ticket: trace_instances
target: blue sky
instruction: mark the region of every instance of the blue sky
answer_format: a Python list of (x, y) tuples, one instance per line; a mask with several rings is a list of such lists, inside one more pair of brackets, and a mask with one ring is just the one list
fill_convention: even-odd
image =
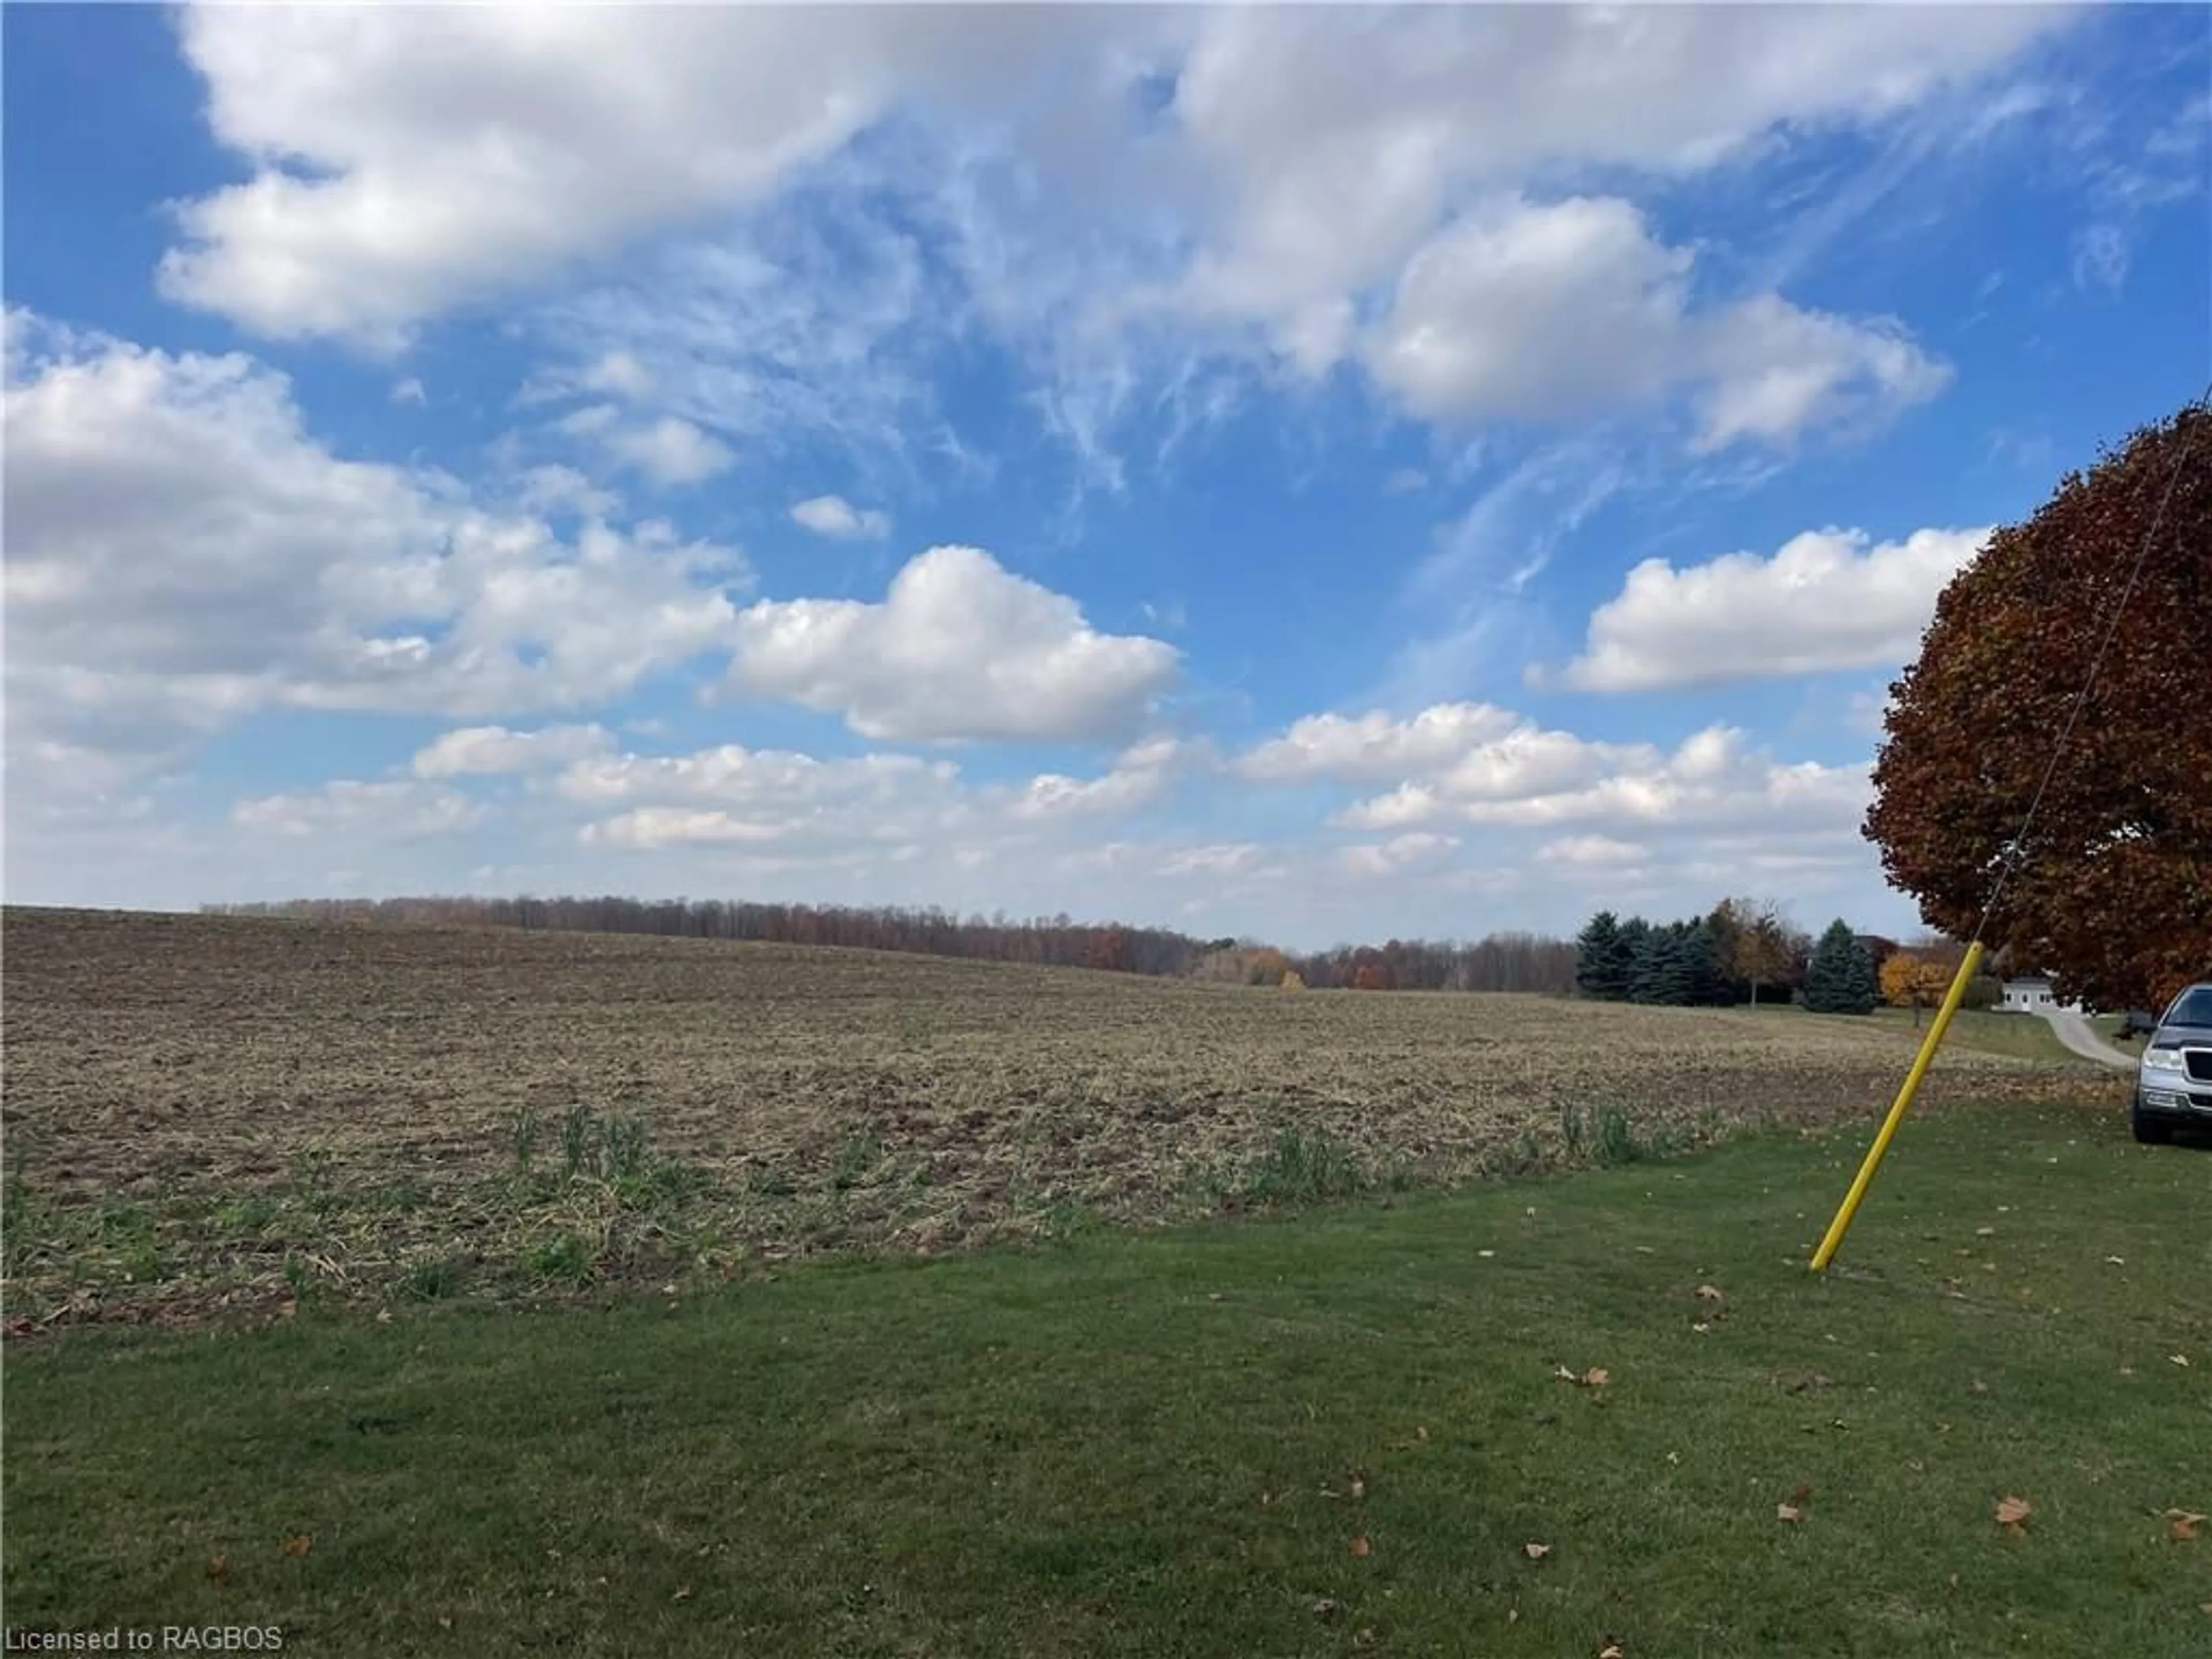
[(610, 890), (1106, 915), (1290, 943), (1572, 927), (1597, 905), (1677, 915), (1734, 891), (1895, 931), (1915, 922), (1858, 833), (1885, 688), (1987, 528), (2032, 513), (2064, 471), (2194, 396), (2212, 370), (2212, 27), (2201, 8), (1937, 8), (515, 9), (7, 8), (7, 893), (15, 902), (172, 906), (308, 894)]

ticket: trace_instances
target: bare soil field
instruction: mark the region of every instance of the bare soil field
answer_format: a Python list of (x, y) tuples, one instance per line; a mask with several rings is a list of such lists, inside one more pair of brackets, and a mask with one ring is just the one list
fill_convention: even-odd
[[(14, 908), (4, 914), (5, 1311), (15, 1331), (62, 1322), (283, 1314), (306, 1297), (531, 1297), (764, 1271), (792, 1255), (840, 1249), (936, 1250), (983, 1241), (1650, 1156), (1777, 1121), (1817, 1125), (1886, 1104), (1910, 1059), (1911, 1036), (1883, 1022), (1588, 1005), (1524, 996), (1281, 992), (851, 951), (683, 939)], [(1947, 1050), (1923, 1098), (2118, 1096), (2093, 1067)]]

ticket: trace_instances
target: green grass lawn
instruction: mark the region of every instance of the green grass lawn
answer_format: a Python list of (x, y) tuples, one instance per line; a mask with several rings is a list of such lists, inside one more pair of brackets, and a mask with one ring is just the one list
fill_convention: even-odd
[[(2061, 1042), (2047, 1021), (2032, 1014), (1963, 1008), (1956, 1012), (1944, 1038), (1944, 1051), (1960, 1049), (2071, 1066), (2090, 1066), (2091, 1063), (2075, 1055)], [(1933, 1010), (1921, 1010), (1916, 1021), (1914, 1010), (1880, 1006), (1867, 1018), (1897, 1032), (1907, 1044), (1917, 1044), (1935, 1017)], [(1773, 1011), (1785, 1017), (1852, 1024), (1863, 1017), (1810, 1014), (1797, 1004), (1777, 1004)]]
[[(1962, 1009), (1956, 1012), (1943, 1040), (1946, 1047), (2058, 1063), (2087, 1064), (2066, 1048), (2047, 1021), (2031, 1013)], [(1934, 1018), (1932, 1011), (1922, 1011), (1916, 1026), (1912, 1010), (1884, 1007), (1876, 1010), (1872, 1018), (1897, 1027), (1917, 1042)]]
[[(1909, 1121), (1833, 1273), (1812, 1277), (1804, 1263), (1863, 1148), (1866, 1128), (1823, 1139), (1770, 1135), (1685, 1159), (1437, 1196), (937, 1260), (810, 1267), (708, 1296), (532, 1313), (398, 1304), (386, 1321), (317, 1310), (247, 1335), (64, 1331), (6, 1356), (4, 1593), (11, 1627), (281, 1625), (287, 1655), (1740, 1655), (2201, 1656), (2212, 1648), (2212, 1534), (2177, 1540), (2165, 1510), (2212, 1511), (2212, 1151), (2134, 1147), (2114, 1111), (2015, 1106), (1936, 1113)], [(1993, 1518), (2006, 1497), (2033, 1506), (2016, 1534)]]

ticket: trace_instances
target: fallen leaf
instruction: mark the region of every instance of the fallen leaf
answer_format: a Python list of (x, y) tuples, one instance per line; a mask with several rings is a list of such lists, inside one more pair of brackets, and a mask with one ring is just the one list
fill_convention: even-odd
[(1777, 1517), (1778, 1521), (1788, 1523), (1796, 1523), (1802, 1520), (1802, 1511), (1796, 1506), (1787, 1504), (1781, 1504), (1777, 1505)]
[(1477, 1253), (1480, 1259), (1494, 1259), (1495, 1251), (1491, 1249), (1480, 1249)]
[(2190, 1361), (2186, 1355), (2176, 1353), (2168, 1357), (2172, 1364), (2182, 1368), (2189, 1368)]
[(1983, 1226), (1976, 1230), (1976, 1236), (1984, 1237), (1995, 1236), (1996, 1229), (1992, 1226)]
[(1794, 1504), (1803, 1504), (1808, 1502), (1814, 1492), (1810, 1484), (1801, 1484), (1791, 1492), (1789, 1501)]
[(1695, 1294), (1701, 1299), (1717, 1303), (1724, 1300), (1723, 1294), (1717, 1287), (1709, 1284), (1701, 1284), (1697, 1288)]
[(1564, 1364), (1556, 1365), (1553, 1374), (1556, 1377), (1571, 1382), (1578, 1382), (1577, 1374)]
[(375, 1316), (375, 1322), (382, 1324), (389, 1324), (392, 1322), (393, 1316), (390, 1309), (382, 1309), (378, 1311)]
[[(1510, 1608), (1507, 1616), (1507, 1622), (1509, 1626), (1517, 1624), (1520, 1616), (1517, 1608)], [(2212, 1611), (2212, 1606), (2208, 1606), (2207, 1611)]]
[(227, 1580), (228, 1570), (228, 1555), (217, 1554), (210, 1557), (207, 1565), (207, 1572), (210, 1579), (219, 1582)]
[(1363, 1627), (1354, 1633), (1352, 1643), (1355, 1649), (1364, 1649), (1372, 1647), (1376, 1640), (1376, 1634), (1371, 1627)]
[(678, 1588), (674, 1593), (672, 1599), (678, 1601), (686, 1601), (692, 1598), (693, 1591), (689, 1585)]
[(1607, 1385), (1610, 1382), (1609, 1371), (1601, 1368), (1593, 1368), (1585, 1373), (1579, 1380), (1583, 1386), (1595, 1388)]
[(1708, 1322), (1693, 1322), (1691, 1328), (1694, 1334), (1709, 1334), (1711, 1328)]
[(1323, 1597), (1314, 1602), (1311, 1610), (1314, 1617), (1324, 1622), (1333, 1621), (1341, 1613), (1341, 1604), (1334, 1598)]
[(450, 1614), (441, 1614), (437, 1617), (437, 1622), (441, 1629), (450, 1630), (453, 1626), (453, 1620)]
[(1354, 1557), (1365, 1558), (1370, 1553), (1370, 1542), (1364, 1534), (1352, 1539), (1350, 1547), (1350, 1552)]
[(1636, 1253), (1646, 1255), (1653, 1255), (1656, 1252), (1653, 1247), (1643, 1246), (1634, 1247)]
[(1540, 1560), (1549, 1553), (1552, 1547), (1544, 1543), (1532, 1541), (1524, 1545), (1524, 1553), (1530, 1560)]
[(1349, 1480), (1348, 1490), (1349, 1495), (1352, 1499), (1357, 1500), (1364, 1498), (1365, 1489), (1364, 1479), (1356, 1474)]
[(1987, 1384), (1978, 1378), (1970, 1382), (1970, 1392), (1978, 1395), (1986, 1395), (1990, 1392)]
[(1426, 1442), (1429, 1438), (1429, 1433), (1425, 1425), (1417, 1425), (1416, 1431), (1416, 1438), (1422, 1442)]
[(309, 1553), (312, 1547), (312, 1536), (303, 1534), (286, 1537), (282, 1544), (284, 1553), (292, 1556), (304, 1556)]
[(2024, 1530), (2025, 1524), (2032, 1513), (2032, 1506), (2027, 1500), (2015, 1497), (2008, 1496), (1999, 1500), (1995, 1510), (1995, 1521), (2000, 1525), (2017, 1534)]
[(1619, 1642), (1609, 1638), (1605, 1640), (1597, 1655), (1595, 1659), (1626, 1659), (1625, 1650)]
[(2198, 1537), (2198, 1528), (2209, 1518), (2205, 1515), (2180, 1510), (2170, 1509), (2164, 1513), (2170, 1522), (2169, 1534), (2174, 1541), (2189, 1541)]
[(2122, 1266), (2125, 1265), (2124, 1257), (2117, 1255), (2108, 1255), (2105, 1260), (2107, 1264)]
[(1671, 1465), (1679, 1465), (1680, 1459), (1679, 1452), (1670, 1450), (1667, 1455), (1667, 1462)]

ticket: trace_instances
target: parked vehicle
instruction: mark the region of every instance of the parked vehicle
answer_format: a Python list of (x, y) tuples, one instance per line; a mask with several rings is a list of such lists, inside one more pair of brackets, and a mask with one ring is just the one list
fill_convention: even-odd
[(2166, 1010), (2151, 1035), (2141, 1060), (2131, 1109), (2131, 1126), (2136, 1139), (2149, 1145), (2167, 1141), (2176, 1127), (2192, 1123), (2212, 1128), (2212, 980), (2187, 987)]

